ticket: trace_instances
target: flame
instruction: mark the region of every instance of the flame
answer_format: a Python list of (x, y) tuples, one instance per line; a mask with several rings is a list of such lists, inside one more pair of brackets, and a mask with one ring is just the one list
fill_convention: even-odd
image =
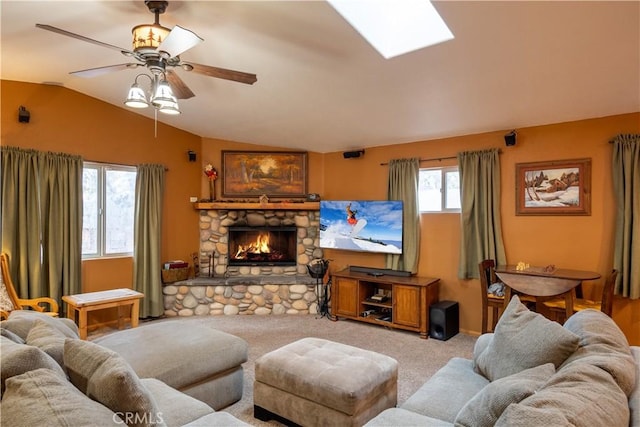
[(271, 249), (269, 244), (270, 240), (268, 232), (267, 234), (260, 233), (257, 237), (255, 241), (247, 245), (238, 245), (238, 249), (235, 256), (236, 259), (241, 259), (246, 258), (246, 255), (250, 253), (257, 253), (262, 254), (271, 253)]

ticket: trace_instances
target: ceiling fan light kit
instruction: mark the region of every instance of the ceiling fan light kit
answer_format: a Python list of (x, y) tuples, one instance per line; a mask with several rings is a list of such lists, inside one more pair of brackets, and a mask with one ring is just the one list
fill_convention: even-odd
[[(158, 111), (173, 115), (180, 114), (177, 99), (188, 99), (195, 95), (172, 68), (178, 68), (185, 71), (247, 84), (254, 84), (257, 80), (256, 74), (247, 73), (189, 62), (182, 62), (179, 55), (204, 41), (196, 33), (177, 25), (171, 30), (159, 24), (159, 15), (165, 12), (169, 1), (145, 0), (145, 5), (155, 16), (155, 23), (138, 25), (132, 28), (132, 50), (126, 49), (96, 40), (45, 24), (35, 24), (38, 28), (118, 51), (125, 56), (137, 60), (137, 62), (99, 67), (71, 72), (73, 75), (90, 78), (99, 76), (109, 72), (125, 70), (142, 66), (146, 67), (152, 75), (142, 73), (137, 75), (125, 101), (125, 105), (132, 108), (145, 108), (151, 105)], [(139, 76), (146, 76), (151, 80), (149, 99), (138, 83)]]
[[(136, 76), (134, 83), (129, 90), (128, 95), (124, 103), (129, 107), (134, 108), (145, 108), (151, 105), (161, 112), (166, 114), (173, 115), (180, 114), (178, 103), (166, 79), (160, 80), (158, 75), (150, 76), (143, 73)], [(148, 101), (144, 91), (138, 84), (138, 78), (143, 76), (149, 78), (151, 83), (150, 92), (150, 102)]]

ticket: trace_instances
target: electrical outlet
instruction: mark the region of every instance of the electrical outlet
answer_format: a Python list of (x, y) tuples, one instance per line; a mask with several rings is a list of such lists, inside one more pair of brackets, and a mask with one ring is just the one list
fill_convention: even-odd
[(198, 201), (198, 198), (196, 197), (190, 197), (190, 202), (192, 202), (193, 203)]

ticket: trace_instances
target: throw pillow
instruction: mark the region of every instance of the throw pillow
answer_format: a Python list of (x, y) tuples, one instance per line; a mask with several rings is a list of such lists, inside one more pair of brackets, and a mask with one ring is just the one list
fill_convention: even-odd
[(525, 369), (552, 362), (556, 368), (562, 363), (577, 349), (579, 342), (579, 337), (563, 327), (558, 323), (547, 319), (540, 314), (529, 311), (526, 306), (521, 303), (518, 296), (514, 296), (497, 323), (493, 339), (486, 349), (475, 358), (475, 369), (491, 381), (515, 374)]
[(39, 348), (50, 356), (64, 369), (64, 361), (63, 359), (65, 335), (57, 329), (46, 323), (40, 320), (36, 320), (33, 327), (29, 332), (27, 336), (26, 343)]
[(495, 427), (524, 427), (539, 426), (570, 427), (572, 426), (563, 414), (561, 409), (542, 409), (530, 407), (519, 404), (511, 404), (503, 413), (495, 425)]
[(566, 366), (576, 363), (582, 364), (586, 363), (597, 366), (609, 373), (624, 392), (629, 396), (637, 381), (635, 373), (635, 365), (628, 342), (624, 334), (610, 317), (600, 311), (590, 309), (580, 311), (569, 318), (564, 324), (564, 328), (574, 333), (580, 337), (580, 347), (560, 366), (560, 371)]
[(35, 311), (29, 310), (13, 310), (10, 314), (8, 319), (2, 322), (3, 327), (8, 329), (25, 340), (29, 332), (34, 325), (36, 320), (40, 320), (57, 329), (69, 338), (78, 338), (77, 328), (70, 319), (59, 318)]
[(107, 408), (92, 400), (75, 389), (71, 383), (48, 369), (36, 369), (7, 380), (6, 391), (2, 397), (2, 424), (9, 426), (65, 426), (122, 426), (123, 422), (118, 416)]
[[(0, 368), (1, 386), (0, 391), (4, 394), (6, 380), (29, 371), (40, 368), (46, 368), (51, 370), (62, 378), (66, 378), (65, 374), (60, 366), (48, 355), (38, 348), (24, 344), (19, 344), (3, 336), (0, 336)], [(3, 399), (3, 409), (5, 407)]]
[(14, 310), (14, 306), (6, 288), (6, 286), (3, 281), (1, 270), (0, 272), (0, 310), (3, 310), (7, 312)]
[(26, 342), (22, 338), (5, 328), (1, 322), (0, 325), (0, 335), (5, 337), (19, 344), (23, 344)]
[(516, 374), (504, 377), (489, 384), (472, 398), (459, 412), (454, 422), (455, 426), (482, 427), (492, 427), (504, 411), (510, 404), (519, 402), (534, 393), (547, 382), (555, 372), (554, 364), (549, 363), (521, 371)]
[(78, 389), (115, 412), (122, 415), (129, 426), (163, 426), (162, 418), (153, 397), (141, 382), (137, 375), (124, 359), (114, 352), (91, 342), (73, 339), (66, 339), (64, 346), (64, 361), (70, 380)]
[[(519, 403), (519, 407), (534, 408), (538, 410), (528, 414), (521, 412), (521, 425), (536, 426), (559, 424), (546, 424), (539, 421), (537, 412), (548, 413), (560, 413), (568, 421), (560, 425), (580, 427), (603, 426), (629, 426), (630, 414), (629, 404), (626, 396), (607, 372), (595, 366), (587, 364), (572, 364), (557, 371), (555, 375), (539, 390)], [(501, 425), (513, 425), (505, 422)], [(507, 411), (502, 415), (507, 417)]]

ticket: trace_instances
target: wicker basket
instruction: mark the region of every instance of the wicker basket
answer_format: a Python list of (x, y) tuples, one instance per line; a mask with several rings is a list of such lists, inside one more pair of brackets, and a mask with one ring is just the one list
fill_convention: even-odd
[(179, 281), (186, 280), (189, 276), (190, 267), (186, 267), (185, 268), (165, 269), (161, 269), (162, 277), (162, 282), (166, 284), (169, 283), (173, 283)]

